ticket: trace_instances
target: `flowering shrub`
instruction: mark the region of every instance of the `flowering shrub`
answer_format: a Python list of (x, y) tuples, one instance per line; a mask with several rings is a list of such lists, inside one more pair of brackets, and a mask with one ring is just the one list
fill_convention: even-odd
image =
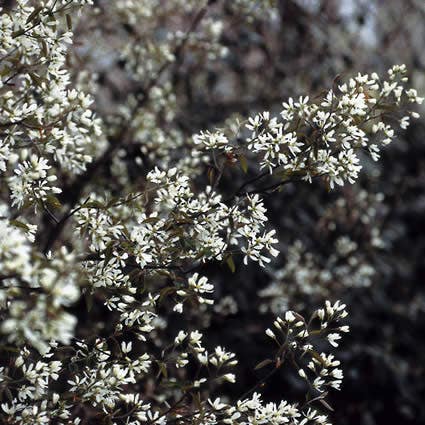
[[(3, 184), (0, 189), (0, 389), (2, 422), (13, 424), (59, 423), (164, 424), (329, 424), (327, 393), (340, 389), (343, 373), (333, 351), (349, 328), (342, 321), (348, 315), (343, 302), (317, 299), (324, 306), (304, 316), (289, 307), (314, 294), (317, 286), (326, 290), (326, 298), (334, 299), (333, 286), (370, 286), (373, 269), (351, 254), (357, 246), (348, 235), (337, 238), (334, 255), (321, 261), (311, 258), (298, 241), (290, 249), (289, 259), (270, 286), (260, 291), (261, 310), (277, 314), (264, 336), (265, 347), (272, 340), (267, 357), (254, 368), (265, 373), (252, 388), (242, 388), (238, 397), (229, 396), (227, 384), (237, 384), (239, 354), (208, 341), (214, 315), (233, 315), (239, 307), (231, 295), (220, 297), (207, 265), (225, 264), (233, 273), (251, 263), (264, 270), (280, 253), (276, 229), (269, 227), (265, 199), (288, 184), (318, 181), (331, 190), (357, 181), (365, 151), (377, 162), (381, 149), (395, 139), (398, 126), (405, 130), (418, 115), (413, 106), (423, 101), (408, 84), (406, 66), (394, 65), (385, 76), (361, 74), (343, 81), (335, 80), (332, 88), (313, 98), (283, 99), (281, 110), (229, 117), (220, 124), (189, 133), (179, 117), (179, 90), (175, 81), (181, 68), (196, 62), (207, 69), (227, 60), (229, 53), (222, 40), (228, 12), (250, 25), (258, 19), (274, 20), (278, 12), (275, 2), (237, 1), (228, 9), (214, 1), (117, 1), (110, 5), (106, 2), (55, 0), (40, 2), (20, 0), (10, 9), (3, 10), (0, 19), (0, 170)], [(305, 399), (269, 401), (260, 393), (263, 385), (284, 367), (294, 368), (305, 391)], [(370, 235), (370, 246), (381, 247), (380, 232)], [(101, 78), (110, 78), (104, 87)]]

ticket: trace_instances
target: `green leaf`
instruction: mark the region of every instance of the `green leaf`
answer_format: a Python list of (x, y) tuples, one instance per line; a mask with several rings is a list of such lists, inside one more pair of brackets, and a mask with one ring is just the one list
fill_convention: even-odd
[(176, 288), (174, 287), (165, 287), (167, 288), (163, 288), (160, 292), (160, 296), (159, 301), (161, 302), (166, 296), (175, 292), (176, 290)]
[(23, 28), (21, 29), (16, 31), (12, 33), (12, 38), (15, 38), (20, 36), (24, 34), (25, 33), (25, 29)]
[(42, 52), (43, 56), (47, 58), (49, 50), (46, 42), (44, 41), (46, 40), (41, 40)]
[(215, 175), (215, 171), (213, 167), (209, 168), (207, 173), (208, 175), (208, 181), (211, 186), (213, 186), (214, 182)]
[(198, 393), (194, 394), (193, 400), (195, 404), (196, 409), (201, 413), (202, 416), (204, 409), (201, 401), (201, 397), (199, 392), (196, 392)]
[(24, 122), (26, 126), (33, 127), (31, 128), (39, 129), (43, 128), (40, 124), (36, 117), (27, 117)]
[(324, 400), (322, 399), (318, 401), (324, 406), (324, 407), (333, 412), (335, 410)]
[(309, 352), (312, 356), (313, 357), (319, 362), (323, 365), (326, 365), (326, 363), (324, 359), (314, 350), (309, 350)]
[(160, 370), (160, 374), (161, 372), (162, 374), (166, 379), (168, 376), (168, 372), (165, 364), (161, 362), (158, 361), (157, 363)]
[(72, 31), (72, 19), (71, 15), (67, 14), (66, 15), (66, 19), (68, 30)]
[(38, 6), (40, 7), (35, 8), (33, 12), (29, 15), (26, 22), (27, 24), (29, 23), (37, 17), (42, 9), (43, 9), (43, 6)]
[(105, 208), (104, 204), (98, 201), (94, 200), (86, 203), (84, 205), (85, 208), (103, 209)]
[(56, 196), (50, 194), (50, 195), (47, 196), (46, 201), (47, 205), (57, 209), (61, 208), (62, 205), (61, 204), (59, 200)]
[(393, 106), (395, 105), (385, 104), (379, 104), (381, 105), (376, 105), (375, 109), (380, 110), (382, 110), (392, 112), (396, 110), (397, 109)]
[(240, 160), (241, 167), (244, 173), (247, 174), (248, 170), (248, 164), (245, 156), (244, 155), (240, 155), (239, 158), (239, 162)]
[(267, 360), (264, 360), (259, 363), (255, 366), (254, 370), (259, 370), (272, 363), (273, 363), (273, 360), (269, 359), (265, 359)]
[(234, 261), (232, 255), (231, 255), (226, 258), (226, 262), (228, 266), (232, 273), (235, 273), (236, 269)]
[(157, 217), (150, 217), (148, 218), (142, 221), (146, 224), (155, 223), (159, 221), (159, 218)]
[(169, 271), (161, 269), (157, 269), (156, 271), (155, 269), (155, 273), (161, 276), (168, 277), (166, 278), (171, 278), (172, 276), (172, 275)]
[(23, 230), (27, 231), (29, 230), (28, 225), (18, 220), (11, 220), (10, 223), (12, 226), (23, 229)]
[(42, 83), (43, 82), (41, 78), (34, 73), (30, 72), (29, 74), (31, 78), (35, 84), (35, 85), (40, 86)]

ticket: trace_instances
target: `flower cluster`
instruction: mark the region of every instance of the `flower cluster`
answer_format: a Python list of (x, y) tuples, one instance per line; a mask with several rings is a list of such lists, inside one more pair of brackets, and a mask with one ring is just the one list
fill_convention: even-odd
[[(262, 264), (270, 262), (268, 254), (274, 257), (279, 253), (273, 246), (277, 241), (274, 230), (266, 231), (265, 227), (267, 219), (262, 199), (257, 195), (238, 199), (231, 205), (224, 204), (221, 195), (215, 192), (209, 185), (204, 192), (196, 194), (191, 190), (189, 177), (180, 173), (174, 168), (167, 171), (161, 171), (157, 168), (148, 174), (148, 181), (157, 187), (154, 199), (154, 211), (148, 215), (143, 211), (132, 215), (132, 219), (127, 220), (125, 228), (120, 222), (119, 211), (130, 206), (118, 206), (116, 218), (113, 209), (107, 211), (92, 207), (93, 203), (88, 202), (76, 213), (79, 228), (89, 234), (91, 241), (90, 249), (97, 252), (104, 250), (107, 246), (112, 244), (115, 250), (133, 258), (140, 267), (166, 267), (184, 266), (183, 261), (196, 260), (222, 260), (231, 250), (237, 252), (237, 247), (245, 256), (245, 264), (249, 258)], [(128, 233), (128, 239), (123, 247), (118, 241), (119, 237)], [(179, 264), (174, 261), (178, 256)]]
[[(285, 102), (279, 118), (271, 116), (270, 112), (264, 112), (249, 118), (246, 127), (249, 132), (245, 145), (240, 146), (231, 142), (221, 131), (213, 133), (204, 133), (194, 136), (194, 142), (209, 150), (214, 149), (239, 154), (245, 150), (258, 156), (261, 168), (265, 168), (271, 173), (278, 173), (285, 180), (294, 176), (311, 182), (314, 177), (325, 177), (331, 189), (336, 185), (342, 186), (345, 182), (354, 183), (361, 169), (359, 150), (367, 150), (375, 161), (379, 159), (380, 148), (390, 143), (395, 136), (395, 128), (387, 121), (397, 119), (398, 105), (415, 103), (421, 104), (423, 100), (415, 90), (405, 88), (407, 68), (403, 65), (391, 68), (388, 72), (388, 80), (381, 80), (377, 74), (367, 75), (359, 75), (334, 89), (329, 90), (321, 100), (312, 102), (308, 97), (301, 97), (297, 100), (290, 98)], [(411, 109), (407, 114), (398, 119), (400, 127), (404, 129), (408, 127), (411, 117), (416, 118), (420, 115)], [(373, 133), (373, 139), (369, 138), (368, 133)]]
[(21, 0), (13, 14), (2, 13), (0, 17), (0, 70), (2, 78), (0, 85), (2, 92), (0, 102), (1, 109), (0, 124), (3, 133), (0, 145), (0, 170), (11, 175), (9, 184), (12, 195), (13, 204), (22, 207), (26, 201), (32, 205), (47, 201), (61, 190), (50, 183), (58, 178), (53, 168), (63, 170), (73, 174), (83, 172), (97, 150), (93, 143), (93, 137), (100, 140), (101, 128), (100, 122), (90, 109), (93, 99), (78, 88), (70, 88), (71, 76), (65, 65), (68, 48), (72, 43), (72, 31), (61, 28), (59, 19), (61, 15), (75, 10), (76, 4), (92, 2), (60, 2), (50, 1), (39, 7), (34, 7), (30, 2)]
[(383, 194), (369, 194), (365, 191), (360, 191), (351, 199), (339, 198), (321, 213), (321, 218), (317, 225), (321, 229), (320, 234), (329, 250), (325, 251), (310, 248), (300, 240), (296, 240), (288, 247), (284, 266), (270, 272), (271, 279), (269, 284), (258, 292), (262, 302), (260, 308), (262, 312), (270, 311), (276, 314), (280, 314), (290, 308), (303, 309), (306, 305), (306, 300), (320, 302), (332, 294), (337, 294), (343, 295), (354, 288), (366, 288), (372, 285), (376, 280), (376, 273), (372, 255), (388, 250), (389, 241), (383, 238), (382, 227), (389, 212), (383, 203)]
[[(94, 407), (100, 406), (104, 414), (116, 419), (117, 406), (127, 406), (130, 411), (126, 417), (139, 424), (151, 420), (164, 424), (168, 423), (166, 416), (157, 411), (150, 403), (144, 402), (138, 393), (122, 392), (148, 374), (154, 362), (148, 354), (134, 355), (133, 343), (122, 341), (117, 347), (117, 354), (113, 353), (106, 341), (98, 338), (91, 345), (76, 339), (72, 346), (64, 347), (74, 353), (69, 359), (72, 376), (67, 382), (69, 392), (77, 399)], [(46, 423), (55, 418), (67, 423), (80, 424), (80, 419), (70, 420), (72, 405), (59, 394), (51, 390), (51, 384), (69, 374), (61, 361), (52, 360), (58, 343), (51, 343), (40, 361), (32, 361), (34, 353), (24, 347), (11, 366), (0, 370), (0, 383), (8, 385), (17, 382), (19, 390), (18, 397), (2, 404), (1, 408), (6, 420), (13, 418), (21, 423)], [(340, 364), (332, 355), (316, 354), (309, 335), (327, 334), (332, 346), (337, 334), (330, 331), (347, 332), (347, 326), (333, 328), (346, 315), (345, 306), (337, 302), (333, 305), (327, 301), (325, 308), (317, 310), (307, 324), (302, 317), (290, 311), (285, 314), (285, 319), (277, 318), (274, 324), (277, 334), (269, 329), (265, 332), (278, 344), (275, 371), (279, 368), (285, 355), (298, 350), (311, 358), (308, 367), (317, 377), (310, 383), (303, 369), (299, 369), (300, 376), (309, 382), (313, 390), (321, 394), (318, 399), (325, 398), (324, 389), (328, 386), (339, 389), (343, 373), (336, 367)], [(299, 406), (283, 400), (279, 403), (263, 403), (260, 393), (254, 393), (250, 398), (243, 397), (234, 404), (222, 402), (220, 397), (203, 401), (201, 406), (190, 413), (189, 417), (211, 425), (221, 423), (242, 425), (254, 421), (266, 421), (273, 424), (291, 423), (296, 424), (316, 423), (320, 424), (327, 423), (327, 417), (308, 406)], [(234, 368), (238, 363), (234, 354), (218, 346), (210, 354), (202, 345), (202, 334), (197, 331), (188, 332), (180, 331), (163, 359), (154, 361), (162, 365), (161, 372), (178, 350), (179, 354), (175, 359), (175, 369), (187, 368), (191, 357), (199, 363), (200, 369), (211, 374), (214, 367), (214, 381), (235, 383), (235, 375), (228, 372), (229, 368)], [(211, 376), (199, 377), (199, 371), (195, 380), (186, 386), (186, 391), (205, 385)], [(311, 323), (316, 316), (320, 321), (320, 329), (311, 328)], [(184, 416), (177, 414), (176, 419)]]

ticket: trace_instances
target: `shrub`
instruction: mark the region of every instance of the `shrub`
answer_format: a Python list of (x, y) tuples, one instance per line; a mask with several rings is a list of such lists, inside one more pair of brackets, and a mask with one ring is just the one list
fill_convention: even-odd
[[(335, 254), (326, 260), (307, 255), (300, 241), (294, 244), (283, 270), (276, 272), (267, 267), (279, 253), (278, 230), (269, 225), (265, 198), (278, 196), (285, 185), (317, 183), (331, 190), (357, 181), (366, 152), (376, 162), (382, 148), (395, 139), (398, 126), (405, 130), (418, 115), (413, 105), (423, 102), (414, 89), (405, 87), (408, 81), (405, 65), (394, 65), (383, 78), (372, 72), (333, 82), (332, 87), (317, 96), (282, 99), (282, 110), (230, 115), (219, 124), (213, 119), (197, 131), (179, 115), (181, 83), (195, 70), (199, 81), (208, 81), (208, 70), (229, 60), (229, 50), (223, 43), (224, 29), (235, 18), (248, 27), (260, 19), (275, 21), (278, 11), (273, 2), (238, 1), (226, 6), (214, 1), (132, 1), (100, 2), (71, 0), (36, 2), (20, 0), (10, 9), (2, 10), (0, 54), (0, 167), (3, 184), (0, 189), (0, 274), (1, 354), (0, 381), (1, 415), (3, 423), (234, 424), (327, 424), (328, 391), (340, 389), (343, 376), (339, 361), (323, 347), (336, 348), (349, 326), (342, 323), (347, 314), (345, 303), (332, 299), (335, 282), (344, 287), (368, 286), (373, 270), (358, 252), (357, 257), (349, 255), (358, 248), (348, 235), (340, 235), (335, 242)], [(263, 338), (265, 358), (254, 367), (263, 374), (252, 388), (238, 386), (238, 360), (244, 353), (234, 353), (209, 339), (215, 318), (238, 311), (234, 296), (215, 290), (217, 278), (208, 268), (225, 264), (234, 275), (251, 262), (274, 277), (272, 285), (261, 290), (260, 313), (271, 310), (276, 315)], [(294, 368), (305, 391), (305, 399), (265, 401), (260, 388), (284, 367)], [(307, 297), (324, 305), (307, 314), (291, 311), (290, 304), (297, 301), (304, 310)], [(369, 237), (370, 246), (380, 247), (378, 230)], [(329, 219), (336, 224), (340, 215)], [(360, 195), (359, 204), (369, 195)], [(283, 278), (292, 285), (278, 283)]]

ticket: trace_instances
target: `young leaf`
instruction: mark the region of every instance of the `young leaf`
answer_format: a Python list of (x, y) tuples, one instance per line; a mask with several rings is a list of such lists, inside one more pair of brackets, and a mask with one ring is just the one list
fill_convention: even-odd
[(269, 359), (265, 359), (267, 360), (264, 360), (259, 363), (255, 366), (254, 370), (259, 370), (272, 363), (273, 363), (273, 360)]
[(239, 158), (239, 162), (240, 160), (241, 167), (244, 173), (247, 174), (248, 170), (248, 164), (246, 159), (244, 155), (240, 155)]
[(232, 256), (231, 255), (226, 258), (226, 262), (228, 266), (232, 273), (235, 273), (236, 269), (234, 261)]

